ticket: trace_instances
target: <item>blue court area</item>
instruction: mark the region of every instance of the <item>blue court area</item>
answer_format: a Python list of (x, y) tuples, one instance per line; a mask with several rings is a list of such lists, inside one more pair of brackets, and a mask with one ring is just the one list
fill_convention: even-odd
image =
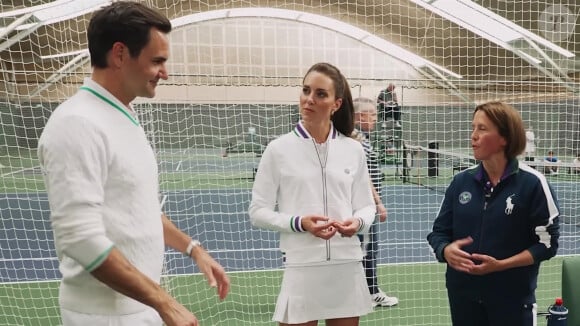
[[(251, 194), (249, 189), (197, 190), (164, 193), (167, 197), (165, 211), (180, 228), (201, 241), (208, 250), (229, 271), (254, 271), (282, 268), (281, 256), (278, 250), (278, 233), (255, 229), (250, 225), (247, 210)], [(45, 194), (2, 194), (0, 198), (0, 283), (52, 280), (60, 278), (48, 212), (48, 205)], [(388, 209), (388, 221), (380, 225), (380, 244), (379, 263), (384, 264), (429, 262), (434, 260), (425, 238), (431, 227), (444, 194), (416, 185), (385, 186), (385, 202)], [(580, 254), (580, 229), (577, 224), (578, 209), (576, 184), (570, 182), (552, 183), (556, 191), (564, 213), (561, 234), (559, 255)], [(187, 274), (197, 272), (191, 260), (176, 252), (168, 251), (166, 259), (169, 274)]]

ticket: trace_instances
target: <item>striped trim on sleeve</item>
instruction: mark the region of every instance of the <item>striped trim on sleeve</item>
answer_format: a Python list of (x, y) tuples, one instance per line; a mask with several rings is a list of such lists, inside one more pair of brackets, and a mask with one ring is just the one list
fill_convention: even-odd
[(301, 216), (292, 216), (290, 220), (290, 227), (293, 232), (305, 232), (307, 231), (303, 229), (301, 223)]
[(357, 231), (357, 233), (359, 233), (364, 229), (365, 225), (365, 223), (363, 219), (362, 218), (358, 218), (359, 222), (359, 227)]

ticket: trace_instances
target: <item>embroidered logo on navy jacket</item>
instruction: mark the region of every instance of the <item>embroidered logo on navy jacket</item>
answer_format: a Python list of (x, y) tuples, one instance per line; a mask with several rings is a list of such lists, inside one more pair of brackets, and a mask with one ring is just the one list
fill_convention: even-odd
[(459, 195), (459, 202), (462, 204), (466, 204), (470, 202), (472, 198), (472, 194), (466, 190)]
[(516, 196), (515, 195), (514, 193), (506, 198), (506, 203), (505, 214), (507, 215), (511, 215), (514, 209), (514, 204), (512, 200), (512, 197)]

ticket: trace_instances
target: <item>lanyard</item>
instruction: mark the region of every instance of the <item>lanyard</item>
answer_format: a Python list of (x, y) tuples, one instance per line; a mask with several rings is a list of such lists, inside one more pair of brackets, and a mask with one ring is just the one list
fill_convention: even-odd
[(138, 126), (139, 126), (139, 121), (135, 118), (123, 108), (118, 105), (114, 102), (104, 96), (91, 88), (87, 86), (81, 86), (80, 89), (83, 90), (87, 91), (91, 93), (105, 102), (112, 106), (116, 109), (122, 113), (134, 124)]

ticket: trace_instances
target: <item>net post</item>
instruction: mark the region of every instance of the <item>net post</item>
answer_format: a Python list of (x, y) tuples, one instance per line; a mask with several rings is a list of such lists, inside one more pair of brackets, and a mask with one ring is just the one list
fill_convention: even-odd
[(410, 160), (412, 160), (411, 153), (405, 142), (404, 141), (402, 145), (403, 157), (403, 161), (402, 182), (405, 183), (408, 181), (408, 178), (410, 174), (411, 163)]
[[(428, 176), (430, 177), (434, 177), (438, 176), (439, 172), (438, 170), (439, 166), (438, 157), (438, 153), (429, 150), (428, 155)], [(428, 144), (428, 148), (431, 150), (438, 150), (439, 148), (439, 143), (436, 141), (430, 141)]]

